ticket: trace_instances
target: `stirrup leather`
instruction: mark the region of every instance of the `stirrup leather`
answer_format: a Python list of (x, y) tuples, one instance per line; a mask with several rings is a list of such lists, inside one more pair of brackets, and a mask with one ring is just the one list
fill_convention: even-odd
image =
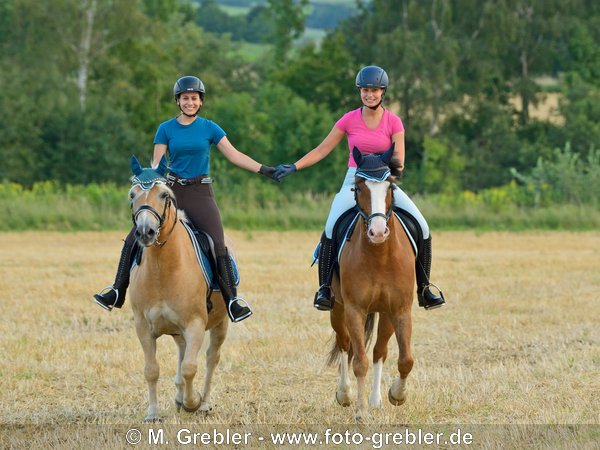
[[(107, 311), (111, 312), (117, 303), (119, 298), (119, 290), (115, 288), (111, 285), (108, 285), (100, 290), (94, 295), (94, 299), (97, 304)], [(104, 299), (106, 294), (112, 291), (116, 292), (115, 293), (115, 300), (113, 304), (107, 304), (103, 303), (100, 299)]]

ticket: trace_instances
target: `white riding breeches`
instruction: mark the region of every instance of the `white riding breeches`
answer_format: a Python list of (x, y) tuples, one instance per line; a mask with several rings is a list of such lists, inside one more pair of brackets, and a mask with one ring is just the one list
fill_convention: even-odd
[[(356, 168), (349, 167), (340, 191), (334, 197), (325, 228), (325, 233), (327, 238), (331, 239), (334, 226), (339, 217), (346, 211), (355, 206), (355, 197), (353, 187), (354, 189)], [(429, 238), (429, 228), (426, 220), (407, 194), (405, 194), (399, 187), (393, 190), (393, 197), (394, 205), (406, 211), (414, 217), (418, 222), (425, 240)]]

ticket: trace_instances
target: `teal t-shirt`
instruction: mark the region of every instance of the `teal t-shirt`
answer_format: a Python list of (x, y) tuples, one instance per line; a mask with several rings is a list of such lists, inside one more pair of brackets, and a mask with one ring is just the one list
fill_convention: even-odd
[(167, 149), (171, 172), (182, 178), (188, 178), (210, 174), (210, 150), (212, 144), (217, 144), (226, 134), (220, 126), (207, 119), (197, 117), (190, 125), (182, 125), (174, 118), (160, 124), (154, 139), (154, 144), (162, 144), (167, 145)]

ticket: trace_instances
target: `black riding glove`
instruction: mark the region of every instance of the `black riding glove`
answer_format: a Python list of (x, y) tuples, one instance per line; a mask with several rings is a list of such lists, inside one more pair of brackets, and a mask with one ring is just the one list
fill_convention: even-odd
[(274, 174), (276, 170), (274, 167), (263, 165), (262, 164), (258, 172), (258, 173), (272, 179), (274, 179), (273, 174)]
[(274, 180), (279, 181), (283, 178), (297, 171), (295, 164), (287, 164), (283, 165), (278, 165), (275, 169), (275, 171), (272, 177)]

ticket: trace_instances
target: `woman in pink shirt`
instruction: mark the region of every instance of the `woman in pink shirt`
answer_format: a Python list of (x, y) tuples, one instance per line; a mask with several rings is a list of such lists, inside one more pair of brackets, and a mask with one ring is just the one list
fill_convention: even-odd
[[(348, 169), (340, 191), (335, 196), (326, 224), (319, 251), (319, 280), (320, 286), (315, 296), (314, 305), (319, 310), (333, 310), (330, 286), (335, 260), (332, 238), (334, 224), (344, 212), (355, 206), (355, 200), (353, 191), (356, 169), (356, 164), (352, 156), (352, 150), (355, 146), (363, 153), (380, 153), (395, 145), (394, 157), (399, 160), (403, 168), (405, 158), (404, 127), (400, 118), (382, 106), (383, 101), (388, 84), (388, 77), (385, 71), (377, 66), (367, 66), (360, 70), (356, 77), (356, 85), (359, 89), (363, 106), (347, 113), (339, 119), (325, 139), (318, 145), (295, 163), (278, 166), (272, 177), (278, 181), (298, 170), (311, 166), (326, 157), (341, 141), (346, 136), (348, 141), (349, 153)], [(431, 238), (427, 222), (412, 201), (399, 187), (394, 190), (394, 204), (414, 217), (420, 226), (424, 241), (423, 248), (418, 255), (416, 266), (417, 289), (419, 306), (430, 309), (442, 306), (446, 301), (440, 291), (438, 295), (430, 290), (429, 276), (431, 265)]]

